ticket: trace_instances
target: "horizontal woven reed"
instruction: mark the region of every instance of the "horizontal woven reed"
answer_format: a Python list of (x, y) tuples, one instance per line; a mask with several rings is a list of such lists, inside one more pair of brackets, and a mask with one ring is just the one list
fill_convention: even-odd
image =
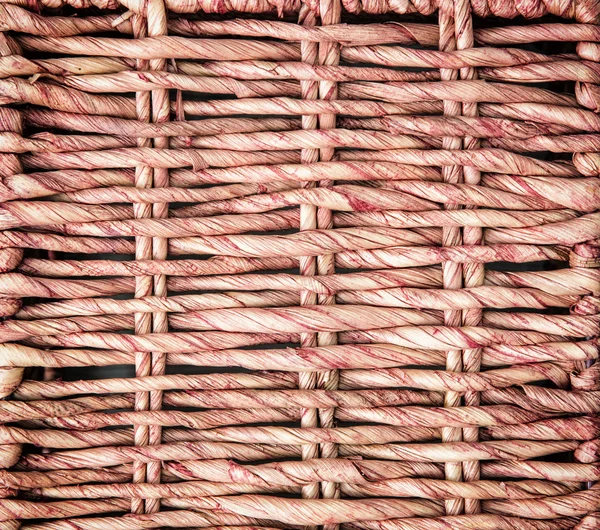
[(587, 0), (0, 0), (0, 403), (0, 530), (137, 530), (179, 528), (221, 530), (600, 530), (600, 185), (600, 1)]

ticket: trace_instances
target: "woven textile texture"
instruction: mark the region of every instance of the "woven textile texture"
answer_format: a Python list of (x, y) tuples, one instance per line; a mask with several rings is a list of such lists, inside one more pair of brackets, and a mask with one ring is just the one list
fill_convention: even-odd
[(600, 361), (600, 0), (0, 0), (0, 530), (140, 530), (173, 528), (227, 530), (600, 530)]

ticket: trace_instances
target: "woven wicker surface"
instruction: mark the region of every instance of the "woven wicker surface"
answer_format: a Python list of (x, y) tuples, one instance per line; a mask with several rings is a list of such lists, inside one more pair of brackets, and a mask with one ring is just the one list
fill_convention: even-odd
[(0, 300), (0, 434), (0, 529), (7, 530), (129, 530), (167, 528), (378, 530), (596, 530), (600, 524), (600, 370), (598, 341), (600, 318), (600, 25), (598, 0), (277, 1), (273, 0), (3, 0), (0, 4)]

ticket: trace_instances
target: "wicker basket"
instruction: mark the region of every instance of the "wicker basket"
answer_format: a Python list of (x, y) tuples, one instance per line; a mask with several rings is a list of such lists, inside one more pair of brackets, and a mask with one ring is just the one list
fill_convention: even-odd
[(0, 530), (140, 530), (160, 528), (378, 530), (599, 530), (600, 522), (600, 422), (600, 115), (600, 1), (594, 0), (215, 0), (0, 0), (0, 316)]

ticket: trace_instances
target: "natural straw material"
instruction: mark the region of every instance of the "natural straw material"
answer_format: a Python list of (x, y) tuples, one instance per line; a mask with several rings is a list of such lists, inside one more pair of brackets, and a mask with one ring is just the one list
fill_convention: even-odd
[(597, 0), (281, 0), (0, 0), (0, 317), (0, 530), (139, 530), (176, 528), (232, 530), (594, 530), (600, 529), (600, 4)]

